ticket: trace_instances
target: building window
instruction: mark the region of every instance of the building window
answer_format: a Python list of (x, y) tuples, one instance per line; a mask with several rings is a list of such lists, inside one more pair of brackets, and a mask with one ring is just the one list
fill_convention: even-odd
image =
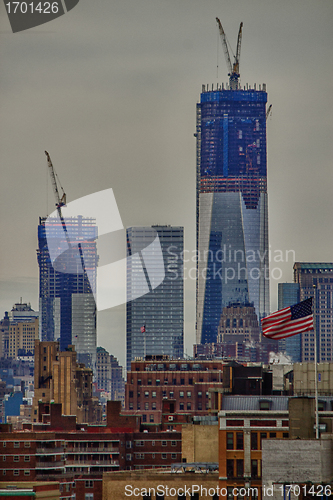
[(19, 470), (14, 470), (13, 475), (15, 476), (19, 476)]
[(152, 414), (150, 414), (150, 422), (154, 422), (154, 415)]
[(20, 447), (20, 443), (18, 442), (14, 442), (14, 448), (19, 448)]
[(24, 445), (25, 448), (30, 448), (30, 442), (25, 442)]
[(227, 459), (227, 477), (230, 478), (234, 477), (234, 460), (232, 459)]
[(244, 448), (244, 444), (243, 433), (241, 432), (237, 432), (236, 435), (236, 449), (239, 450), (243, 450)]
[(185, 383), (185, 382), (184, 378), (181, 378), (180, 383), (180, 385), (184, 385)]
[(256, 459), (252, 459), (251, 462), (251, 477), (254, 478), (258, 478), (258, 460)]
[(236, 462), (237, 473), (237, 477), (243, 477), (244, 473), (244, 460), (242, 459), (237, 459)]
[(270, 438), (276, 438), (276, 432), (270, 432)]
[(24, 457), (24, 461), (27, 462), (31, 461), (30, 460), (30, 456), (26, 455)]
[(156, 410), (156, 404), (154, 401), (152, 404), (152, 410)]
[(191, 403), (189, 403), (191, 402), (187, 403), (187, 410), (191, 410)]
[(184, 410), (184, 403), (180, 403), (179, 406), (179, 408), (181, 411)]
[(133, 402), (129, 403), (129, 409), (132, 410), (133, 410), (133, 403), (131, 403)]
[(149, 410), (149, 404), (147, 401), (145, 404), (145, 410)]
[(149, 391), (145, 391), (144, 394), (145, 398), (148, 398), (149, 396)]
[(176, 453), (172, 453), (171, 456), (172, 459), (176, 459), (177, 457)]
[(19, 462), (19, 456), (14, 456), (14, 462)]
[(152, 391), (152, 397), (155, 398), (156, 398), (156, 391)]
[(167, 458), (167, 454), (166, 453), (162, 453), (161, 457), (163, 458), (161, 459), (166, 459)]
[(233, 450), (234, 448), (234, 436), (232, 432), (227, 432), (227, 450)]
[(94, 494), (92, 493), (85, 493), (85, 500), (94, 500)]
[(150, 386), (152, 385), (152, 380), (150, 379), (148, 379), (148, 381), (147, 385)]
[(162, 441), (161, 445), (162, 443), (162, 446), (167, 446), (167, 441)]
[(258, 448), (258, 436), (257, 432), (252, 432), (251, 435), (251, 450), (257, 450)]
[(6, 447), (6, 441), (3, 442), (3, 447)]
[(30, 474), (30, 470), (24, 470), (24, 474), (25, 476), (29, 476)]
[(91, 480), (86, 480), (85, 483), (85, 488), (93, 488), (93, 481)]
[(177, 445), (176, 441), (171, 441), (171, 446), (176, 446)]
[(191, 391), (187, 391), (187, 397), (190, 398), (191, 398), (192, 394), (191, 395)]
[(133, 398), (133, 391), (129, 391), (129, 398)]
[(147, 422), (147, 417), (144, 413), (142, 416), (142, 420), (143, 422)]

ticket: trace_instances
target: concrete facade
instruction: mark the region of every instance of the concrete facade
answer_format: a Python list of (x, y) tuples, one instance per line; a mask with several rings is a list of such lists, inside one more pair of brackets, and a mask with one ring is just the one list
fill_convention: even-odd
[(331, 482), (333, 469), (332, 456), (333, 444), (331, 435), (330, 438), (317, 440), (313, 439), (280, 440), (280, 439), (262, 441), (262, 483), (267, 487), (273, 487), (274, 496), (263, 494), (263, 499), (270, 498), (280, 499), (283, 494), (281, 487), (283, 484), (298, 485), (303, 485), (311, 483), (316, 484), (323, 484)]

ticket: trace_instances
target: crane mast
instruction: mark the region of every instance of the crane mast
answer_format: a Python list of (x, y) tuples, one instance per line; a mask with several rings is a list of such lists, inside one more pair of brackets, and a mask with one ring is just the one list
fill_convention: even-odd
[(240, 77), (239, 70), (240, 54), (241, 50), (242, 32), (243, 24), (241, 21), (238, 35), (236, 51), (236, 55), (234, 57), (234, 62), (232, 66), (227, 43), (226, 36), (219, 18), (216, 18), (220, 34), (221, 41), (229, 73), (228, 72), (229, 79), (230, 89), (235, 90), (239, 88), (238, 78)]

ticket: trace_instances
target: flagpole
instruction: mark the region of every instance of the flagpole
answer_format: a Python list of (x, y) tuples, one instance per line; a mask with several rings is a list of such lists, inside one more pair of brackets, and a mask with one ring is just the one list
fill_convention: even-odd
[(315, 421), (316, 439), (319, 439), (319, 428), (318, 407), (318, 385), (317, 362), (317, 337), (316, 326), (317, 328), (316, 321), (316, 313), (317, 291), (317, 285), (313, 284), (314, 292), (314, 304), (313, 308), (314, 330), (314, 347), (315, 369)]

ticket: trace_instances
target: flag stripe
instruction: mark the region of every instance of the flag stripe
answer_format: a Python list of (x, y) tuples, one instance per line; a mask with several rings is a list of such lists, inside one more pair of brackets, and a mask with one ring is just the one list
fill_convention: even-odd
[(265, 337), (273, 339), (279, 339), (295, 335), (307, 331), (313, 330), (313, 314), (308, 314), (311, 311), (312, 297), (296, 305), (282, 309), (261, 320), (263, 333)]

